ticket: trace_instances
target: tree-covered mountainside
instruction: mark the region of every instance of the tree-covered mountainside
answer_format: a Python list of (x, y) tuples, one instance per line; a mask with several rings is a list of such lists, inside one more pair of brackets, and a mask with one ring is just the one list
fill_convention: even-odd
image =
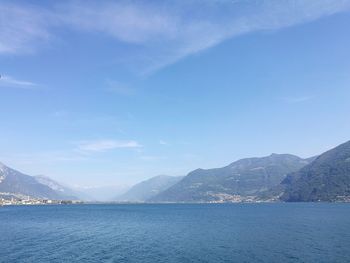
[(210, 169), (198, 169), (191, 172), (179, 182), (168, 189), (162, 192), (149, 200), (155, 202), (203, 202), (225, 200), (235, 198), (232, 196), (255, 196), (264, 191), (281, 183), (287, 174), (296, 171), (307, 164), (309, 160), (305, 160), (293, 155), (285, 154), (272, 154), (272, 155), (260, 158), (252, 158), (242, 159), (222, 168)]
[(115, 198), (115, 200), (121, 201), (134, 202), (143, 202), (151, 198), (172, 186), (181, 180), (183, 177), (168, 176), (164, 175), (153, 177), (145, 181), (143, 181), (135, 185), (124, 194)]
[(27, 196), (35, 198), (48, 199), (56, 199), (58, 200), (71, 199), (71, 196), (67, 196), (64, 194), (59, 192), (45, 184), (39, 182), (37, 178), (27, 175), (6, 166), (0, 163), (0, 193), (7, 193), (15, 195)]
[(325, 152), (308, 165), (304, 167), (299, 171), (289, 175), (283, 180), (282, 184), (284, 192), (280, 200), (293, 202), (294, 201), (335, 201), (350, 200), (350, 141), (349, 141), (329, 151)]

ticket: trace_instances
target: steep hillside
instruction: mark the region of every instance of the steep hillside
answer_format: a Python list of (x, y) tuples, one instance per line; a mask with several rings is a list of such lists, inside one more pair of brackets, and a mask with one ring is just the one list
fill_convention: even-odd
[(48, 186), (50, 188), (60, 195), (63, 196), (68, 199), (73, 200), (82, 199), (80, 198), (79, 197), (79, 193), (66, 186), (65, 186), (50, 178), (46, 176), (42, 175), (39, 175), (34, 177), (38, 183)]
[(235, 198), (234, 196), (254, 196), (281, 183), (287, 174), (298, 170), (302, 167), (309, 163), (308, 161), (293, 155), (285, 154), (273, 154), (269, 156), (260, 158), (252, 158), (242, 159), (222, 168), (210, 169), (206, 170), (202, 169), (198, 169), (191, 172), (178, 183), (149, 200), (151, 201), (158, 202), (203, 202), (225, 200)]
[(69, 198), (54, 190), (46, 185), (39, 182), (36, 178), (22, 173), (6, 166), (0, 163), (0, 193), (7, 193), (24, 196), (28, 196), (36, 198), (49, 199), (69, 199)]
[(336, 201), (350, 200), (350, 141), (349, 141), (321, 155), (311, 163), (295, 173), (289, 175), (282, 183), (284, 190), (281, 200), (286, 201)]

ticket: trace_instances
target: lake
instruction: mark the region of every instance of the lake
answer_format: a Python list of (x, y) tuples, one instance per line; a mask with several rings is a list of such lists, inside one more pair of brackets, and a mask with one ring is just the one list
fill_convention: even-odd
[(264, 204), (163, 204), (113, 205), (30, 206), (18, 206), (0, 207), (0, 262), (36, 262), (176, 262), (328, 262), (350, 262), (350, 204), (333, 203), (266, 203)]

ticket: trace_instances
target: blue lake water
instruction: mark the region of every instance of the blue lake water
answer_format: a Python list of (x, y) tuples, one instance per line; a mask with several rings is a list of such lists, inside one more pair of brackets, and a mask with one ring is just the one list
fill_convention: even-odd
[(116, 205), (40, 206), (22, 206), (0, 207), (0, 262), (126, 262), (270, 262), (350, 262), (350, 204), (304, 203), (294, 203), (286, 204), (216, 204)]

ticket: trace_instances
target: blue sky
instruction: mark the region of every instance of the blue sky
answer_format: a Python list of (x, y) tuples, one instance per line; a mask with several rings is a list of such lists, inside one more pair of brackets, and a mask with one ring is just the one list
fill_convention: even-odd
[(44, 174), (65, 183), (83, 186), (115, 184), (131, 184), (159, 174), (184, 175), (193, 169), (219, 167), (241, 158), (279, 153), (290, 153), (305, 157), (313, 156), (350, 139), (350, 48), (350, 0), (270, 1), (48, 1), (8, 1), (0, 0), (0, 123), (0, 161), (8, 165), (32, 175)]

